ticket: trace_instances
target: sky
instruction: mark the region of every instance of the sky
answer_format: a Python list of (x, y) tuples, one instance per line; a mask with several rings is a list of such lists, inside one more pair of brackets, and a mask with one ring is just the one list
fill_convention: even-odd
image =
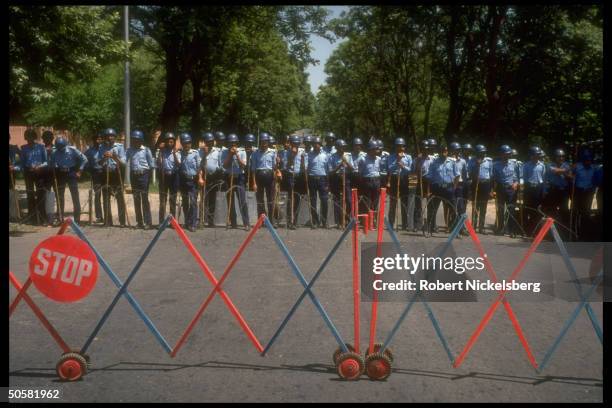
[[(324, 70), (325, 63), (333, 51), (342, 41), (337, 40), (332, 44), (327, 40), (316, 35), (311, 35), (310, 39), (312, 48), (313, 48), (312, 54), (314, 58), (320, 61), (318, 65), (310, 65), (307, 69), (312, 93), (316, 95), (317, 92), (320, 85), (324, 84), (326, 77)], [(342, 11), (348, 11), (349, 6), (326, 6), (332, 12), (328, 17), (328, 19), (339, 17)]]

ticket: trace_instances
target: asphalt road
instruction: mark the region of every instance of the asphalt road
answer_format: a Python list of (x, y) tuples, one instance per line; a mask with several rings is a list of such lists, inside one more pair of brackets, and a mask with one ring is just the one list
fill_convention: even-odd
[[(384, 382), (371, 381), (365, 376), (353, 383), (338, 379), (331, 357), (338, 344), (307, 297), (266, 357), (260, 356), (220, 299), (216, 297), (175, 359), (168, 356), (125, 299), (121, 299), (91, 346), (92, 369), (82, 380), (72, 383), (58, 382), (54, 367), (62, 352), (24, 302), (10, 319), (9, 376), (10, 387), (61, 388), (63, 402), (194, 402), (198, 401), (329, 402), (601, 402), (603, 398), (603, 357), (601, 345), (583, 311), (543, 373), (538, 374), (531, 366), (501, 306), (461, 367), (454, 369), (437, 338), (424, 307), (416, 303), (390, 347), (395, 357), (392, 375)], [(166, 231), (130, 285), (130, 291), (173, 346), (212, 287), (173, 230)], [(260, 230), (223, 285), (262, 343), (266, 344), (303, 289), (266, 229)], [(46, 299), (33, 288), (30, 293), (69, 344), (79, 349), (118, 290), (101, 269), (98, 283), (88, 299), (72, 304), (59, 304)], [(350, 234), (313, 289), (346, 341), (353, 341)], [(517, 302), (511, 304), (539, 361), (577, 304), (558, 299), (544, 302)], [(86, 234), (121, 279), (125, 279), (155, 232), (115, 228), (83, 227)], [(430, 303), (455, 357), (460, 352), (494, 297), (484, 297), (477, 302)], [(309, 280), (340, 235), (340, 230), (278, 231), (301, 269)], [(218, 278), (245, 236), (244, 231), (219, 228), (187, 233)], [(23, 283), (27, 277), (27, 264), (33, 247), (56, 230), (24, 227), (10, 233), (9, 267)], [(485, 236), (481, 238), (500, 277), (509, 276), (525, 249), (508, 238)], [(386, 337), (404, 307), (404, 302), (380, 303), (377, 336)], [(370, 303), (362, 301), (361, 334), (362, 349), (368, 338)], [(425, 241), (421, 236), (403, 233), (399, 236), (405, 247)], [(537, 252), (531, 271), (543, 262), (544, 254)], [(602, 303), (592, 303), (598, 318), (602, 320)], [(568, 280), (566, 269), (554, 268), (560, 279)], [(430, 246), (445, 240), (441, 236), (427, 240)], [(372, 241), (376, 234), (368, 234), (364, 241)], [(530, 276), (530, 265), (521, 276)], [(17, 293), (11, 285), (10, 299)]]

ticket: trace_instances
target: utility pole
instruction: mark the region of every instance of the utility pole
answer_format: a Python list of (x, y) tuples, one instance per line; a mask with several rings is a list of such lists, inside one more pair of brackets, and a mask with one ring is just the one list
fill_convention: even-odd
[[(126, 146), (126, 152), (130, 145), (130, 79), (129, 56), (125, 60), (124, 81), (124, 123)], [(126, 49), (129, 51), (129, 6), (124, 6), (124, 37)], [(126, 173), (125, 182), (130, 186), (130, 170), (129, 166), (126, 166)]]

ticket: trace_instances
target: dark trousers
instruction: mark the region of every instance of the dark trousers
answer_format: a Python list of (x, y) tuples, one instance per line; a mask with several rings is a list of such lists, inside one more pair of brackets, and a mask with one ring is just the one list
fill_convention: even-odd
[(138, 226), (142, 226), (144, 221), (144, 225), (151, 225), (152, 221), (149, 199), (148, 195), (149, 193), (150, 172), (148, 170), (143, 174), (139, 174), (131, 173), (131, 181), (132, 191), (134, 199), (135, 213)]
[(64, 199), (66, 184), (68, 184), (73, 205), (73, 217), (77, 225), (80, 221), (80, 212), (81, 212), (78, 188), (78, 181), (76, 175), (72, 172), (62, 172), (56, 170), (59, 207), (62, 216), (65, 216), (65, 199)]
[(224, 181), (224, 176), (222, 172), (218, 172), (213, 174), (207, 174), (205, 197), (204, 210), (206, 222), (209, 226), (214, 226), (214, 217), (216, 206), (216, 201), (217, 193), (221, 191), (223, 187)]
[[(256, 196), (258, 216), (262, 214), (266, 214), (270, 220), (272, 219), (274, 206), (275, 188), (274, 176), (272, 171), (258, 171), (255, 176), (257, 187)], [(264, 195), (265, 193), (266, 201), (264, 201)]]
[(556, 220), (559, 220), (563, 224), (567, 225), (569, 214), (569, 208), (568, 206), (569, 202), (570, 188), (559, 188), (552, 186), (551, 187), (544, 200), (545, 212), (550, 216)]
[[(328, 184), (327, 176), (313, 176), (309, 175), (308, 177), (310, 196), (311, 213), (314, 226), (319, 225), (327, 226), (328, 200), (329, 187)], [(317, 194), (321, 202), (321, 216), (319, 216), (317, 209)]]
[(474, 200), (474, 209), (472, 217), (472, 225), (479, 229), (483, 229), (485, 224), (488, 202), (491, 191), (491, 182), (486, 180), (479, 180), (477, 186), (475, 183), (471, 192), (472, 199)]
[[(517, 223), (516, 219), (514, 218), (516, 215), (515, 211), (517, 199), (517, 192), (513, 189), (511, 185), (504, 186), (502, 185), (497, 185), (496, 192), (497, 230), (498, 233), (508, 233), (513, 234), (518, 232)], [(506, 219), (506, 210), (511, 216)]]
[[(406, 229), (408, 224), (407, 225), (408, 216), (407, 216), (409, 192), (409, 183), (408, 176), (406, 175), (399, 178), (399, 193), (402, 229)], [(391, 225), (395, 224), (396, 211), (398, 194), (398, 179), (397, 175), (390, 175), (390, 183), (389, 194), (390, 198), (388, 218)]]
[[(366, 212), (372, 210), (376, 212), (378, 211), (378, 207), (380, 195), (380, 177), (372, 177), (370, 178), (362, 178), (360, 185), (363, 192), (364, 200), (366, 203)], [(374, 223), (376, 226), (378, 217), (375, 217)]]
[(525, 233), (530, 236), (533, 235), (533, 230), (542, 216), (538, 213), (537, 208), (543, 203), (543, 193), (544, 185), (541, 184), (536, 186), (528, 185), (524, 185), (523, 195), (524, 209), (523, 208), (524, 216), (524, 221), (523, 219)]
[(45, 179), (42, 171), (36, 172), (26, 169), (24, 172), (24, 176), (26, 187), (28, 210), (28, 217), (31, 222), (38, 224), (47, 220), (47, 216), (45, 213), (45, 196), (46, 192)]
[(177, 196), (179, 184), (179, 177), (178, 173), (163, 174), (159, 171), (159, 193), (160, 197), (159, 212), (159, 223), (161, 224), (164, 220), (166, 216), (166, 202), (169, 201), (169, 213), (176, 219)]
[(446, 215), (444, 220), (447, 220), (449, 228), (451, 226), (453, 221), (452, 217), (453, 217), (452, 205), (455, 201), (454, 196), (455, 189), (451, 183), (445, 187), (438, 184), (431, 184), (431, 190), (432, 194), (431, 201), (427, 206), (427, 221), (429, 230), (432, 232), (435, 226), (436, 215), (440, 205), (440, 202), (443, 201), (443, 209)]
[(181, 174), (179, 177), (179, 186), (182, 202), (182, 207), (185, 219), (185, 224), (188, 228), (191, 227), (195, 228), (197, 224), (197, 185), (196, 181), (197, 177), (189, 177)]
[(104, 174), (105, 180), (105, 184), (103, 190), (103, 203), (105, 223), (107, 225), (113, 225), (112, 214), (112, 207), (110, 197), (113, 194), (116, 198), (120, 225), (125, 226), (126, 217), (125, 198), (124, 196), (118, 169), (111, 170), (110, 168), (109, 173), (108, 189), (106, 183), (106, 169)]
[(95, 216), (97, 220), (101, 220), (103, 218), (102, 201), (102, 189), (104, 185), (105, 180), (104, 179), (105, 174), (103, 170), (93, 170), (91, 173), (93, 189), (94, 193), (94, 202)]
[[(335, 175), (330, 175), (329, 182), (329, 187), (330, 191), (333, 195), (334, 213), (334, 219), (336, 224), (341, 225), (347, 225), (350, 218), (351, 210), (351, 185), (349, 176), (345, 176), (344, 181), (344, 193), (342, 187), (343, 179), (342, 175)], [(343, 202), (344, 200), (344, 220), (342, 223)]]
[(287, 202), (287, 206), (286, 210), (288, 226), (296, 226), (299, 207), (301, 202), (301, 197), (305, 192), (305, 179), (303, 175), (298, 175), (296, 176), (292, 173), (288, 173), (287, 178), (288, 185), (289, 189), (289, 193)]
[[(246, 174), (233, 175), (233, 181), (231, 175), (225, 175), (226, 195), (227, 203), (229, 204), (231, 199), (231, 207), (229, 208), (230, 220), (232, 226), (235, 227), (237, 224), (235, 205), (236, 199), (237, 199), (244, 227), (245, 226), (249, 225), (249, 219), (248, 208), (246, 198)], [(232, 186), (231, 192), (229, 188), (231, 184)]]

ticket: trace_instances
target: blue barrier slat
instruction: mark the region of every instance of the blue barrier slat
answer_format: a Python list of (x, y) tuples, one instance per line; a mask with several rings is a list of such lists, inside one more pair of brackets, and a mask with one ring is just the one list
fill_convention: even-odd
[[(553, 222), (551, 229), (555, 241), (559, 249), (565, 264), (571, 275), (575, 287), (579, 295), (581, 301), (584, 300), (583, 295), (582, 287), (578, 280), (577, 273), (572, 262), (571, 261), (566, 247), (559, 234), (555, 224)], [(601, 344), (603, 344), (603, 333), (592, 308), (588, 302), (584, 305), (594, 330), (599, 338)]]
[(169, 353), (171, 352), (171, 347), (161, 334), (154, 324), (138, 303), (126, 289), (131, 281), (167, 226), (171, 216), (168, 216), (161, 225), (152, 241), (151, 241), (124, 283), (120, 280), (104, 260), (79, 227), (74, 224), (74, 229), (78, 236), (82, 239), (92, 248), (103, 268), (111, 278), (119, 290), (112, 302), (107, 309), (80, 351), (84, 354), (110, 315), (120, 297), (124, 295), (142, 320), (158, 341), (163, 348)]
[[(265, 217), (264, 221), (268, 230), (269, 230), (275, 242), (282, 252), (285, 257), (288, 261), (294, 274), (298, 279), (304, 288), (308, 288), (308, 284), (302, 273), (289, 252), (282, 240), (279, 236), (267, 217)], [(311, 290), (308, 290), (308, 294), (312, 301), (335, 338), (340, 347), (345, 352), (349, 351), (348, 350), (338, 330), (334, 325), (324, 308)]]
[(601, 269), (597, 277), (590, 288), (587, 292), (584, 298), (580, 303), (575, 309), (570, 317), (566, 322), (560, 333), (555, 340), (552, 345), (547, 351), (538, 369), (539, 372), (543, 371), (553, 354), (556, 350), (567, 333), (569, 329), (573, 324), (577, 318), (581, 310), (585, 305), (587, 303), (593, 292), (603, 279), (603, 269)]
[[(327, 265), (337, 251), (339, 247), (353, 227), (355, 223), (355, 219), (352, 219), (323, 262), (309, 283), (306, 289), (302, 293), (282, 322), (261, 354), (262, 356), (266, 354), (283, 330), (294, 314), (303, 300), (310, 291), (312, 287)], [(349, 352), (348, 348), (344, 344), (343, 352)]]

